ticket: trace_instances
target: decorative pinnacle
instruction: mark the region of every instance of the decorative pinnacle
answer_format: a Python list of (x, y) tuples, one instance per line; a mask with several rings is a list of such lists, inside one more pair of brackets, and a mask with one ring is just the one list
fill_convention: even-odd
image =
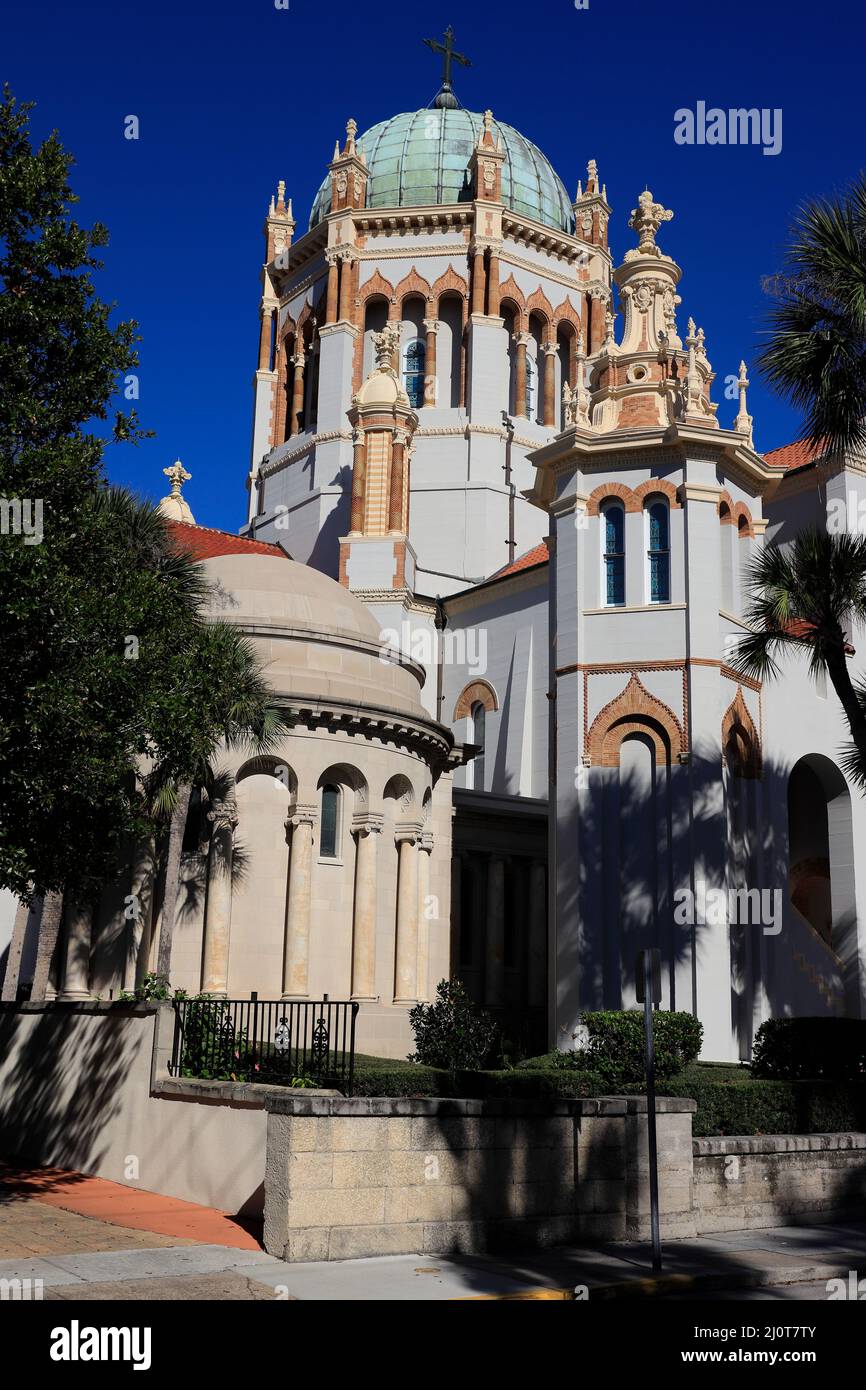
[(376, 371), (393, 371), (393, 356), (399, 345), (399, 329), (395, 326), (387, 325), (381, 331), (372, 335), (372, 339), (376, 362)]
[(284, 180), (279, 180), (277, 187), (277, 201), (278, 205), (284, 205), (285, 201), (285, 193), (286, 185)]
[(167, 467), (162, 470), (165, 476), (169, 478), (171, 485), (171, 497), (179, 497), (181, 494), (183, 483), (191, 479), (192, 475), (183, 466), (178, 458), (171, 466)]
[(354, 141), (357, 133), (357, 123), (354, 118), (349, 118), (346, 125), (346, 132), (349, 139)]
[(488, 108), (483, 112), (483, 124), (485, 131), (492, 131), (492, 110)]
[(639, 196), (638, 205), (631, 213), (628, 225), (638, 233), (640, 253), (657, 256), (661, 254), (654, 239), (661, 223), (672, 220), (674, 213), (659, 203), (654, 202), (652, 193), (647, 189)]

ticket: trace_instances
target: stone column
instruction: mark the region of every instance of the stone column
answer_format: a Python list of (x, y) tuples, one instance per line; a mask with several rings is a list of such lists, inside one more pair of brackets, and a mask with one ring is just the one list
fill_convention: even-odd
[(484, 315), (485, 311), (485, 287), (484, 248), (476, 248), (473, 253), (472, 286), (472, 295), (471, 310), (472, 314)]
[(514, 341), (516, 345), (515, 368), (515, 391), (514, 414), (518, 417), (527, 418), (526, 411), (527, 407), (526, 398), (526, 353), (530, 335), (526, 332), (519, 332), (514, 335)]
[(67, 926), (62, 979), (58, 1000), (63, 1002), (91, 999), (90, 982), (90, 963), (93, 911), (91, 905), (80, 905), (73, 902), (69, 904), (67, 911)]
[(272, 339), (273, 317), (274, 310), (268, 305), (263, 305), (261, 311), (260, 339), (259, 348), (258, 371), (270, 371), (270, 362)]
[(504, 1001), (504, 936), (505, 868), (503, 859), (491, 856), (488, 865), (485, 958), (485, 1003), (492, 1006), (502, 1005)]
[(542, 351), (544, 355), (543, 382), (543, 422), (546, 427), (556, 427), (556, 399), (555, 382), (556, 344), (551, 342), (547, 342), (542, 345)]
[(395, 838), (398, 849), (398, 871), (395, 960), (395, 1003), (415, 1003), (417, 999), (418, 945), (418, 852), (419, 827), (415, 826), (397, 828)]
[(601, 351), (605, 338), (606, 303), (603, 297), (593, 294), (591, 300), (590, 340), (589, 351), (591, 355)]
[(391, 461), (388, 526), (390, 532), (404, 532), (403, 520), (405, 479), (405, 466), (404, 459), (407, 436), (403, 431), (396, 430), (393, 437)]
[(426, 334), (424, 406), (435, 406), (438, 402), (438, 388), (436, 350), (438, 323), (437, 319), (426, 319), (423, 321)]
[(352, 315), (353, 264), (355, 256), (349, 251), (343, 250), (340, 254), (341, 265), (340, 272), (339, 320), (351, 323)]
[(366, 451), (365, 432), (357, 428), (353, 433), (353, 461), (350, 530), (353, 534), (362, 534), (364, 529), (366, 486)]
[(488, 270), (488, 285), (487, 289), (488, 305), (488, 317), (498, 317), (500, 312), (500, 277), (499, 252), (491, 247)]
[(298, 806), (286, 821), (286, 828), (291, 831), (288, 896), (286, 919), (282, 999), (305, 998), (308, 994), (309, 944), (313, 843), (314, 828), (317, 817), (315, 808)]
[(354, 823), (352, 829), (357, 839), (353, 919), (352, 965), (351, 998), (369, 1000), (375, 998), (375, 940), (377, 920), (377, 846), (382, 827), (381, 817), (368, 816)]
[(325, 257), (328, 269), (326, 308), (326, 324), (337, 322), (338, 300), (339, 270), (336, 251), (330, 247), (325, 253)]
[(290, 360), (294, 368), (290, 425), (289, 436), (295, 436), (300, 432), (304, 401), (304, 385), (305, 357), (302, 340), (299, 338), (296, 345), (296, 351)]
[(417, 971), (417, 1000), (422, 1001), (429, 999), (429, 948), (430, 916), (427, 901), (430, 894), (430, 871), (433, 842), (432, 834), (428, 832), (422, 835), (419, 846), (418, 865), (418, 948)]
[(460, 853), (453, 853), (451, 863), (451, 909), (450, 932), (450, 959), (449, 963), (451, 974), (456, 970), (460, 957), (462, 886), (463, 861)]
[(547, 996), (547, 905), (545, 865), (539, 861), (532, 861), (529, 870), (529, 961), (528, 1002), (531, 1007), (544, 1006)]
[(211, 841), (208, 862), (208, 880), (205, 916), (201, 990), (205, 994), (226, 998), (227, 990), (232, 900), (232, 868), (234, 831), (238, 820), (236, 803), (232, 798), (221, 801), (215, 801), (207, 817), (212, 824)]
[(17, 906), (12, 937), (7, 957), (6, 970), (3, 981), (1, 998), (3, 1002), (14, 1002), (17, 998), (21, 962), (31, 910), (27, 904), (19, 902)]

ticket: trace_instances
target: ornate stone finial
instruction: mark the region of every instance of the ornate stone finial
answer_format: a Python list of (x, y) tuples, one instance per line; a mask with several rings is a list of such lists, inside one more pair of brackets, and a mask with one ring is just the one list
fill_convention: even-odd
[(284, 180), (279, 180), (277, 187), (277, 206), (280, 211), (285, 207), (285, 193), (286, 185)]
[(179, 458), (170, 466), (163, 469), (163, 474), (169, 478), (171, 485), (171, 497), (178, 497), (181, 495), (183, 483), (190, 480), (192, 476), (183, 466)]
[(597, 191), (598, 187), (598, 169), (596, 159), (589, 159), (587, 166), (587, 192), (593, 191)]
[(346, 132), (348, 137), (351, 142), (354, 142), (357, 132), (358, 126), (354, 118), (349, 118), (346, 125)]
[(654, 202), (652, 193), (646, 189), (639, 197), (637, 207), (632, 210), (628, 223), (630, 227), (638, 233), (639, 241), (638, 250), (639, 254), (658, 256), (662, 254), (656, 244), (655, 237), (662, 222), (671, 221), (674, 213), (659, 203)]
[(399, 330), (395, 325), (387, 324), (381, 331), (372, 335), (372, 339), (377, 371), (393, 371), (393, 357), (399, 345)]
[(164, 475), (168, 477), (171, 485), (170, 493), (159, 502), (157, 510), (168, 519), (194, 525), (195, 520), (187, 501), (182, 495), (182, 487), (185, 482), (190, 480), (192, 475), (184, 468), (180, 460), (176, 460), (172, 465), (163, 469)]
[(483, 112), (483, 120), (484, 130), (489, 133), (492, 129), (492, 110), (488, 108)]
[(583, 195), (582, 181), (579, 178), (578, 182), (575, 201), (578, 201)]
[(734, 422), (734, 430), (747, 438), (749, 445), (753, 447), (753, 420), (747, 411), (746, 394), (749, 384), (745, 362), (741, 361), (739, 368), (738, 380), (739, 406), (738, 413)]

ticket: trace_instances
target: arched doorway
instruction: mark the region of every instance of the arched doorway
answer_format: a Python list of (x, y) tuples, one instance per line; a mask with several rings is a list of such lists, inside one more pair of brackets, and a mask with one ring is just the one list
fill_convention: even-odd
[(845, 986), (846, 1012), (852, 1016), (860, 1016), (859, 961), (857, 943), (857, 915), (852, 804), (848, 785), (838, 767), (826, 756), (810, 753), (799, 760), (790, 771), (788, 782), (788, 886), (791, 903), (840, 959)]

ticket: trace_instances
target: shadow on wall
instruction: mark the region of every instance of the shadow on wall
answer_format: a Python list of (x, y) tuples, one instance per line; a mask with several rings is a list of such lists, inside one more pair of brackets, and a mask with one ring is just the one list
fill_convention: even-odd
[(573, 1045), (565, 1019), (587, 1009), (635, 1007), (635, 964), (638, 951), (651, 946), (661, 950), (664, 1007), (696, 1012), (704, 1020), (727, 1008), (731, 1035), (740, 1058), (748, 1059), (755, 1030), (762, 1018), (804, 1014), (857, 1016), (859, 988), (856, 906), (851, 894), (854, 849), (851, 817), (839, 810), (838, 786), (832, 788), (839, 833), (831, 833), (824, 851), (830, 868), (834, 908), (829, 945), (790, 900), (788, 794), (792, 768), (764, 761), (760, 777), (719, 774), (719, 762), (695, 755), (689, 764), (657, 769), (647, 748), (643, 759), (622, 757), (620, 767), (592, 768), (559, 827), (557, 981), (561, 1047)]
[(93, 1029), (79, 1030), (75, 1056), (69, 1054), (69, 1008), (61, 1005), (40, 1013), (22, 1013), (10, 1005), (0, 1009), (0, 1059), (15, 1058), (11, 1065), (5, 1065), (0, 1096), (0, 1151), (4, 1156), (62, 1168), (96, 1170), (109, 1147), (99, 1139), (111, 1133), (112, 1122), (119, 1114), (125, 1081), (141, 1045), (142, 1032), (133, 1039), (121, 1016), (95, 1015)]

